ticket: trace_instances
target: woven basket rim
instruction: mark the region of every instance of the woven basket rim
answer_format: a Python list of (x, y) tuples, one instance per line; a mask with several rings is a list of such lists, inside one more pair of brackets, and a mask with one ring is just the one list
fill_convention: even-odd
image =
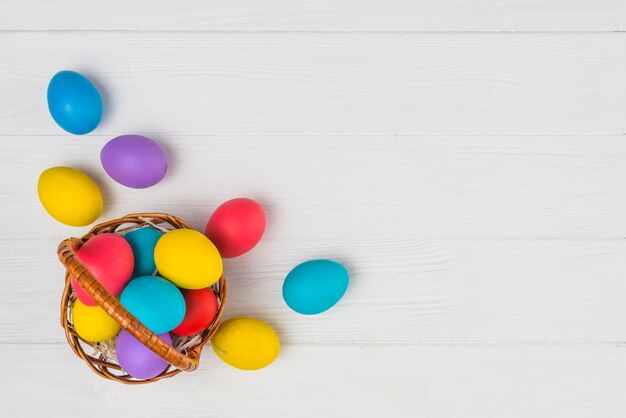
[[(147, 328), (121, 305), (118, 299), (105, 290), (89, 272), (75, 255), (82, 244), (95, 235), (108, 232), (119, 233), (134, 228), (149, 226), (158, 229), (165, 226), (167, 230), (172, 229), (193, 229), (187, 222), (172, 215), (161, 213), (134, 213), (97, 224), (87, 233), (80, 238), (69, 238), (61, 242), (58, 249), (59, 258), (66, 268), (64, 288), (61, 301), (61, 325), (64, 329), (67, 341), (73, 352), (85, 362), (93, 372), (104, 378), (127, 384), (145, 384), (173, 376), (183, 371), (192, 371), (197, 369), (202, 349), (218, 329), (227, 296), (226, 280), (223, 276), (211, 287), (218, 300), (218, 311), (211, 325), (204, 331), (192, 338), (199, 340), (179, 353)], [(171, 365), (159, 376), (149, 379), (136, 379), (124, 373), (118, 364), (107, 358), (102, 352), (100, 343), (95, 343), (84, 340), (76, 333), (72, 323), (71, 310), (75, 298), (71, 283), (71, 277), (75, 278), (86, 292), (125, 329), (146, 345), (150, 349)], [(84, 350), (90, 346), (93, 353), (89, 354)]]

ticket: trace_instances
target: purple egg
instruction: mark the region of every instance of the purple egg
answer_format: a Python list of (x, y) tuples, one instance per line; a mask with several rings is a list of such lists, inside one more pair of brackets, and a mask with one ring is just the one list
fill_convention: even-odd
[[(168, 363), (144, 345), (125, 330), (121, 329), (116, 344), (116, 350), (118, 361), (122, 369), (129, 375), (138, 379), (149, 379), (159, 375), (168, 368)], [(158, 336), (171, 345), (172, 341), (169, 333), (163, 333)]]
[(159, 144), (149, 138), (138, 135), (123, 135), (110, 140), (103, 148), (100, 155), (102, 166), (111, 178), (122, 185), (133, 188), (146, 188), (157, 184), (165, 175), (168, 165), (167, 156)]

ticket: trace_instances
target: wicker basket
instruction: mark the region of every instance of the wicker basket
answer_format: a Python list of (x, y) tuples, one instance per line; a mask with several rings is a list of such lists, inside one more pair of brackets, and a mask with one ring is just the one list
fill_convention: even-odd
[[(216, 317), (208, 329), (193, 337), (175, 337), (172, 347), (148, 329), (122, 306), (117, 298), (111, 295), (89, 272), (75, 255), (81, 245), (94, 235), (109, 232), (120, 233), (143, 226), (150, 226), (160, 229), (192, 229), (188, 223), (171, 215), (156, 213), (140, 213), (98, 224), (82, 238), (70, 238), (63, 241), (58, 248), (58, 256), (66, 268), (65, 285), (61, 302), (61, 324), (64, 329), (68, 343), (76, 355), (83, 359), (94, 372), (102, 377), (127, 384), (143, 384), (174, 376), (182, 371), (192, 371), (198, 368), (200, 354), (204, 346), (218, 329), (227, 295), (227, 286), (223, 275), (212, 288), (218, 299), (218, 309)], [(75, 278), (84, 290), (113, 318), (127, 331), (171, 365), (164, 372), (156, 377), (144, 380), (134, 378), (124, 373), (117, 362), (114, 351), (112, 341), (101, 343), (88, 342), (79, 337), (73, 326), (71, 312), (75, 298), (71, 283), (71, 277)]]

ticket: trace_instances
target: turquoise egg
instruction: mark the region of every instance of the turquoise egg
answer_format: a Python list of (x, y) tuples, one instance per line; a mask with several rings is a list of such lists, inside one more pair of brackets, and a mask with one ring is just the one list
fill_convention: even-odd
[(179, 289), (172, 283), (158, 276), (143, 276), (131, 280), (122, 292), (120, 300), (121, 304), (133, 315), (147, 327), (156, 334), (160, 334), (171, 331), (175, 328), (183, 321), (186, 311), (186, 306), (184, 298)]
[(94, 130), (101, 120), (103, 107), (100, 94), (94, 85), (85, 77), (77, 72), (64, 70), (57, 73), (53, 76), (48, 86), (47, 95), (48, 108), (53, 119), (61, 128), (70, 133), (78, 135), (86, 134)]
[(317, 314), (328, 310), (340, 300), (347, 290), (349, 282), (349, 276), (347, 271), (341, 264), (328, 260), (311, 260), (303, 263), (295, 267), (287, 276), (284, 281), (282, 290), (284, 300), (290, 308), (299, 313), (309, 315)]
[(156, 267), (154, 256), (154, 250), (157, 242), (163, 233), (151, 227), (144, 227), (128, 233), (124, 237), (129, 243), (132, 249), (134, 256), (134, 269), (132, 277), (149, 276), (155, 273)]

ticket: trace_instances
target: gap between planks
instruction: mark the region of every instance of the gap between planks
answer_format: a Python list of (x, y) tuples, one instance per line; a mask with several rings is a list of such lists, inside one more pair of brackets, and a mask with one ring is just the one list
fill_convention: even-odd
[(257, 33), (262, 34), (374, 34), (484, 34), (595, 34), (618, 33), (626, 33), (626, 30), (514, 30), (281, 30), (257, 29), (259, 30), (195, 29), (70, 29), (4, 29), (0, 28), (0, 33), (112, 33), (180, 33), (191, 34), (195, 33), (202, 34), (253, 34)]

